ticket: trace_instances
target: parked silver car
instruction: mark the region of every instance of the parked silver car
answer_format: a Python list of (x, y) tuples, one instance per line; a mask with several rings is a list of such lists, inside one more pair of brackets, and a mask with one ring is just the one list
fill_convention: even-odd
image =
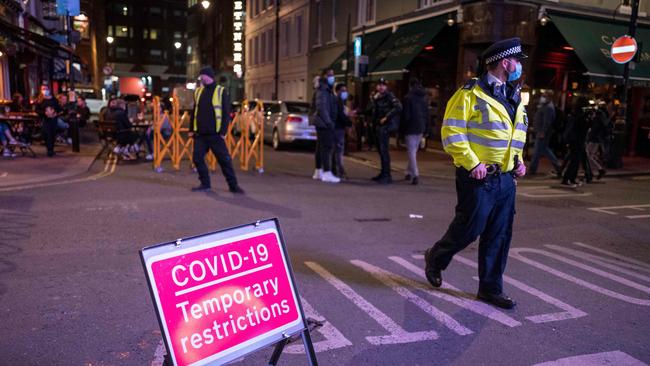
[(276, 150), (287, 144), (297, 142), (316, 141), (316, 131), (314, 126), (309, 125), (308, 118), (310, 108), (310, 104), (305, 102), (291, 101), (263, 101), (265, 117), (264, 126), (264, 141), (271, 143), (272, 147)]

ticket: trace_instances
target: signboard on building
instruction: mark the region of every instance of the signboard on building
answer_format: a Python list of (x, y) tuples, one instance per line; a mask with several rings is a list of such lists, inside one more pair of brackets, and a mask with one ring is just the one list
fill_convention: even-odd
[(315, 358), (295, 284), (292, 271), (277, 220), (266, 221), (141, 249), (140, 253), (169, 356), (175, 365), (220, 365), (272, 344), (283, 346), (291, 335), (302, 333), (308, 355), (315, 365)]
[(245, 17), (244, 6), (244, 1), (235, 0), (233, 4), (234, 8), (233, 17), (233, 71), (239, 79), (243, 76), (244, 53), (244, 21)]
[(66, 16), (76, 16), (80, 15), (80, 0), (57, 0), (56, 3), (57, 11), (57, 15)]

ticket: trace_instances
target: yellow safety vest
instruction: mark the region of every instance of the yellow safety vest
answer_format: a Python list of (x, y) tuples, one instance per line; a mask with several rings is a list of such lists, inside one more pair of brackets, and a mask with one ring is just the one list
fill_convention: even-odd
[(528, 119), (523, 103), (519, 103), (513, 122), (505, 107), (479, 86), (477, 79), (473, 79), (455, 93), (447, 104), (441, 131), (441, 136), (444, 149), (452, 157), (455, 166), (471, 170), (480, 163), (489, 164), (499, 164), (504, 172), (513, 171), (515, 154), (519, 156), (519, 161), (523, 161), (522, 152), (525, 144)]
[[(215, 88), (212, 98), (212, 104), (215, 112), (216, 128), (217, 133), (220, 131), (222, 119), (222, 98), (223, 92), (225, 88), (221, 86), (217, 85)], [(198, 132), (197, 119), (198, 113), (198, 109), (200, 97), (205, 87), (199, 87), (195, 92), (195, 101), (194, 112), (193, 127), (194, 131)]]

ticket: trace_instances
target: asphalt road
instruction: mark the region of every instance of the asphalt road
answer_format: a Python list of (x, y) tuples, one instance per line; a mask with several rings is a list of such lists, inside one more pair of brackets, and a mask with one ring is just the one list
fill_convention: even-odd
[[(161, 336), (138, 253), (141, 247), (273, 217), (279, 218), (307, 316), (324, 322), (311, 332), (321, 365), (623, 365), (650, 365), (650, 181), (647, 177), (612, 179), (573, 190), (560, 189), (547, 179), (523, 180), (519, 185), (515, 229), (507, 272), (506, 291), (519, 302), (515, 310), (501, 311), (475, 302), (477, 245), (467, 248), (443, 275), (446, 287), (433, 291), (422, 276), (422, 252), (443, 234), (453, 215), (455, 196), (453, 180), (425, 178), (418, 187), (399, 182), (391, 186), (377, 186), (367, 180), (377, 170), (350, 160), (346, 161), (351, 180), (335, 186), (311, 180), (312, 155), (298, 150), (276, 153), (268, 150), (265, 174), (237, 172), (246, 196), (228, 194), (221, 173), (213, 175), (213, 193), (190, 193), (189, 188), (199, 182), (186, 165), (181, 171), (152, 172), (149, 165), (121, 163), (113, 170), (98, 160), (90, 173), (80, 178), (29, 189), (0, 192), (0, 365), (160, 365)], [(279, 364), (306, 365), (299, 342), (290, 346)], [(243, 365), (264, 365), (273, 350), (265, 348), (236, 363)]]

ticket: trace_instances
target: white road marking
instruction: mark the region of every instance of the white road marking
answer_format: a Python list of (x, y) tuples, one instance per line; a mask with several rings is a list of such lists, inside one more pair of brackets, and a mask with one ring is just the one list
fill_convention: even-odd
[(111, 154), (109, 158), (105, 163), (104, 170), (101, 172), (91, 176), (83, 178), (71, 179), (61, 181), (40, 183), (30, 184), (19, 186), (14, 187), (0, 188), (0, 192), (15, 191), (59, 185), (76, 183), (90, 181), (94, 181), (103, 178), (112, 174), (115, 172), (117, 161), (117, 157)]
[[(629, 263), (638, 265), (638, 267), (631, 267), (636, 268), (643, 271), (650, 271), (650, 264), (616, 253), (599, 248), (583, 243), (579, 242), (575, 242), (572, 244), (585, 248), (587, 248), (593, 251), (605, 254), (614, 258), (629, 262)], [(626, 266), (630, 266), (632, 265), (622, 262), (617, 262), (621, 265)], [(602, 259), (605, 260), (604, 256)]]
[[(511, 277), (504, 275), (503, 280), (507, 283), (538, 298), (543, 301), (564, 310), (560, 312), (535, 315), (525, 317), (534, 323), (542, 323), (572, 319), (583, 317), (587, 315), (587, 313), (572, 306), (556, 298)], [(474, 268), (478, 268), (478, 264), (475, 262), (466, 258), (456, 255), (454, 260)], [(413, 257), (423, 259), (422, 255), (417, 256), (415, 254)]]
[(154, 354), (154, 358), (151, 363), (150, 366), (162, 366), (164, 362), (164, 357), (166, 354), (166, 350), (164, 345), (162, 339), (161, 339), (156, 349)]
[(346, 284), (317, 263), (313, 262), (304, 262), (307, 266), (323, 278), (357, 306), (368, 314), (372, 318), (383, 328), (391, 334), (380, 336), (366, 336), (368, 342), (374, 345), (393, 344), (407, 343), (438, 339), (438, 335), (435, 331), (412, 332), (408, 332), (401, 327), (390, 318), (356, 292)]
[(626, 218), (631, 219), (637, 219), (650, 218), (650, 214), (646, 215), (634, 215), (626, 216)]
[(510, 251), (510, 257), (517, 259), (532, 266), (566, 280), (607, 296), (624, 301), (629, 303), (646, 306), (650, 306), (650, 300), (646, 299), (640, 299), (618, 293), (573, 276), (525, 257), (520, 253), (525, 252), (540, 254), (569, 264), (600, 276), (646, 293), (650, 294), (650, 288), (645, 286), (618, 276), (581, 263), (574, 261), (547, 251), (529, 248), (512, 248)]
[(606, 352), (569, 357), (547, 362), (539, 363), (532, 366), (609, 366), (613, 365), (620, 366), (649, 366), (645, 363), (636, 359), (625, 353), (620, 351), (614, 351), (610, 352)]
[(568, 191), (564, 189), (559, 189), (548, 186), (519, 186), (517, 194), (520, 195), (531, 198), (556, 198), (577, 197), (581, 197), (590, 196), (593, 194), (590, 192), (583, 192), (581, 193), (573, 191)]
[[(353, 345), (337, 328), (336, 328), (321, 315), (301, 296), (301, 302), (306, 317), (314, 319), (324, 323), (321, 327), (315, 329), (326, 339), (313, 343), (314, 350), (317, 352), (322, 352), (345, 347)], [(301, 343), (285, 347), (284, 352), (292, 354), (298, 354), (305, 353), (304, 349), (304, 345)]]
[[(426, 292), (431, 295), (452, 303), (460, 307), (498, 322), (510, 327), (520, 326), (522, 323), (518, 321), (489, 305), (474, 298), (470, 298), (451, 295), (445, 292), (433, 290), (427, 285), (423, 285), (416, 282), (405, 279), (410, 286)], [(420, 268), (400, 257), (392, 256), (388, 258), (420, 277), (425, 278), (424, 270)], [(460, 289), (449, 284), (448, 281), (444, 281), (441, 288), (459, 293), (463, 293)]]
[(650, 282), (650, 277), (638, 273), (633, 271), (622, 268), (619, 266), (614, 264), (608, 263), (607, 259), (596, 255), (587, 253), (580, 251), (555, 245), (545, 245), (545, 247), (558, 251), (569, 254), (573, 256), (599, 265), (608, 269), (616, 271), (645, 281)]
[(409, 301), (430, 315), (449, 329), (460, 335), (466, 335), (473, 334), (473, 331), (464, 326), (447, 314), (443, 312), (420, 297), (411, 292), (405, 287), (400, 285), (398, 282), (404, 283), (411, 287), (424, 290), (425, 288), (413, 281), (386, 271), (361, 260), (352, 260), (350, 262), (368, 272), (374, 277), (387, 286), (396, 292), (402, 297)]
[[(613, 206), (605, 207), (592, 207), (587, 209), (589, 210), (605, 214), (614, 215), (619, 215), (620, 213), (616, 211), (627, 210), (631, 210), (644, 212), (648, 210), (645, 208), (650, 208), (650, 204), (642, 204), (638, 205)], [(625, 217), (629, 219), (639, 219), (650, 218), (650, 214), (643, 214), (641, 215), (626, 215)]]

